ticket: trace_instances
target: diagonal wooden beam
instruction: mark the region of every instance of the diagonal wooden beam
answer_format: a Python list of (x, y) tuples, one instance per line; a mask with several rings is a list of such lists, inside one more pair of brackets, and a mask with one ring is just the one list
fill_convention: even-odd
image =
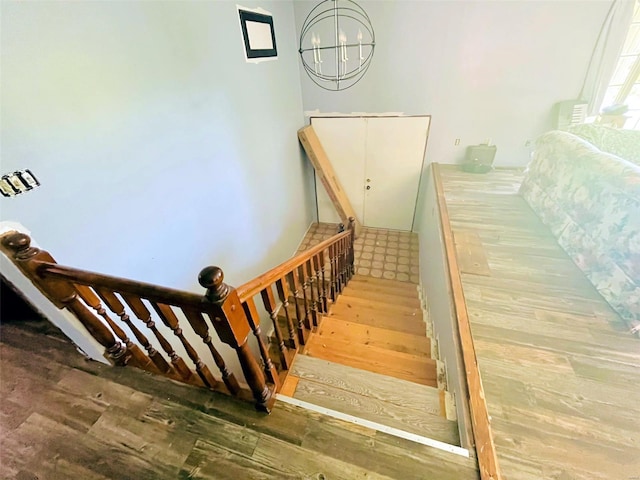
[(356, 218), (356, 227), (355, 232), (357, 237), (360, 230), (361, 224), (346, 194), (320, 141), (312, 126), (310, 125), (300, 129), (298, 132), (298, 138), (303, 147), (335, 208), (343, 223), (347, 225), (350, 217)]

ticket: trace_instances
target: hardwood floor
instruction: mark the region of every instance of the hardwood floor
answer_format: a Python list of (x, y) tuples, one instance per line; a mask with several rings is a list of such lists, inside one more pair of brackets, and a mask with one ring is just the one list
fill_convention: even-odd
[(0, 334), (0, 354), (2, 373), (0, 385), (0, 478), (22, 480), (64, 480), (265, 479), (403, 479), (437, 478), (447, 480), (478, 479), (477, 469), (473, 460), (338, 420), (278, 401), (270, 416), (256, 412), (252, 406), (206, 390), (182, 384), (132, 368), (115, 368), (86, 360), (66, 341), (56, 335), (16, 325), (2, 324)]
[(506, 480), (563, 479), (593, 480), (598, 479), (627, 480), (640, 478), (640, 343), (627, 333), (624, 324), (592, 287), (517, 193), (522, 172), (497, 170), (484, 175), (465, 173), (454, 167), (441, 167), (447, 205), (453, 229), (473, 336), (501, 468)]

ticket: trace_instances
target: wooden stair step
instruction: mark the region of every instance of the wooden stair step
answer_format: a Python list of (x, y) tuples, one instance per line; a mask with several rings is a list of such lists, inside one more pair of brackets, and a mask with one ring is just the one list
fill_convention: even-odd
[(335, 316), (324, 319), (316, 335), (321, 338), (323, 342), (330, 342), (334, 337), (349, 343), (374, 346), (388, 350), (406, 353), (427, 358), (430, 358), (430, 340), (424, 334), (418, 335), (346, 321)]
[(368, 397), (305, 379), (299, 379), (294, 397), (300, 400), (402, 430), (454, 445), (459, 445), (459, 436), (457, 424), (444, 418), (418, 410)]
[(389, 303), (383, 300), (375, 300), (356, 297), (343, 293), (338, 298), (335, 305), (344, 304), (349, 305), (353, 308), (363, 307), (376, 309), (377, 311), (398, 314), (420, 318), (422, 315), (421, 308), (414, 306), (406, 306), (400, 303)]
[(358, 275), (354, 275), (351, 280), (356, 282), (365, 283), (374, 286), (380, 286), (388, 288), (411, 289), (416, 290), (417, 285), (413, 283), (399, 281), (397, 280), (390, 280), (381, 278), (377, 278), (369, 276)]
[(391, 305), (396, 305), (415, 308), (420, 308), (421, 304), (417, 296), (417, 292), (414, 292), (414, 297), (396, 295), (395, 293), (376, 291), (371, 291), (367, 289), (360, 288), (356, 285), (350, 282), (343, 290), (342, 295), (349, 297), (353, 297), (387, 303)]
[(305, 348), (305, 353), (311, 356), (324, 359), (333, 362), (421, 384), (436, 387), (437, 381), (436, 362), (432, 359), (385, 349), (370, 345), (355, 344), (339, 339), (334, 339), (325, 342), (321, 336), (313, 335)]
[(363, 291), (391, 294), (401, 297), (415, 298), (419, 298), (417, 289), (415, 284), (411, 284), (407, 283), (403, 286), (397, 287), (399, 286), (390, 285), (386, 286), (363, 281), (359, 280), (356, 275), (348, 284), (347, 287), (353, 287), (359, 290), (365, 290)]
[(342, 302), (338, 301), (331, 309), (331, 313), (325, 318), (337, 317), (345, 321), (353, 322), (396, 331), (417, 335), (425, 335), (426, 330), (426, 326), (423, 320), (422, 312), (418, 310), (414, 313), (409, 314), (400, 312), (388, 311), (381, 311), (371, 304), (363, 306), (354, 305), (348, 302)]
[(429, 415), (442, 416), (439, 389), (396, 378), (339, 364), (322, 359), (305, 355), (299, 355), (291, 372), (292, 377), (316, 382), (377, 400), (417, 410)]

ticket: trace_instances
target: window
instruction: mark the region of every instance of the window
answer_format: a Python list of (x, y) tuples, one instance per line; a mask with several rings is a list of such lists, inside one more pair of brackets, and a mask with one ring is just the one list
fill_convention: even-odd
[(628, 117), (624, 127), (634, 129), (640, 129), (640, 1), (637, 1), (635, 7), (631, 25), (624, 44), (623, 49), (605, 94), (601, 109), (612, 105), (621, 104), (627, 105), (629, 110), (625, 115)]

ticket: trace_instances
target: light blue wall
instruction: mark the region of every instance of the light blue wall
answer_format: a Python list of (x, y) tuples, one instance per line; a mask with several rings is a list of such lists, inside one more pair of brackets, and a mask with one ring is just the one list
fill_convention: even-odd
[(311, 173), (301, 156), (295, 131), (303, 125), (302, 107), (292, 2), (278, 1), (251, 2), (243, 6), (264, 8), (273, 13), (279, 59), (257, 65), (245, 62), (235, 1), (179, 2), (2, 2), (2, 101), (1, 173), (30, 167), (43, 184), (39, 189), (12, 199), (0, 199), (1, 219), (21, 222), (60, 263), (198, 292), (197, 276), (200, 269), (213, 263), (224, 268), (229, 283), (237, 286), (289, 257), (316, 213)]
[[(455, 164), (464, 157), (465, 146), (484, 142), (488, 139), (499, 146), (495, 165), (525, 165), (531, 150), (524, 144), (551, 127), (551, 108), (554, 103), (578, 96), (598, 32), (612, 0), (519, 0), (515, 1), (465, 0), (430, 1), (424, 0), (357, 0), (370, 17), (376, 32), (376, 50), (369, 70), (360, 83), (342, 92), (328, 92), (314, 86), (302, 68), (300, 73), (305, 110), (327, 112), (397, 112), (432, 115), (426, 161)], [(299, 29), (316, 1), (295, 1), (296, 21)], [(460, 146), (454, 146), (456, 138), (460, 138)]]

